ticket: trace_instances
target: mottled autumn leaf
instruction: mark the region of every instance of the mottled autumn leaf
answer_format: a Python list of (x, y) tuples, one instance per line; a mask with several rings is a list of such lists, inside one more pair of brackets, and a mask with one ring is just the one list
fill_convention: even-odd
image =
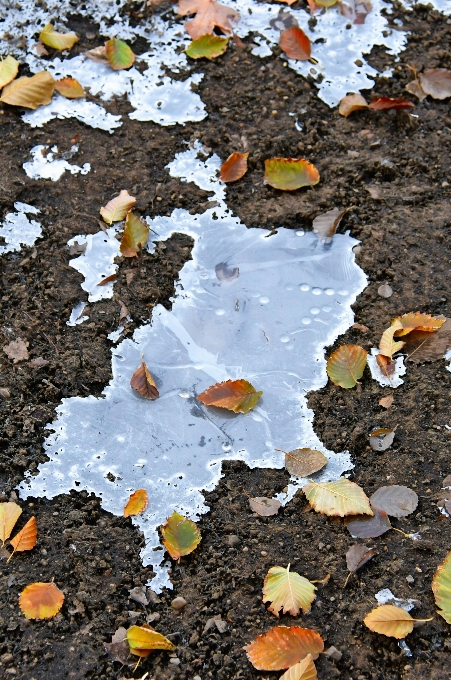
[(309, 653), (315, 660), (325, 647), (322, 637), (316, 632), (310, 629), (296, 626), (278, 626), (259, 636), (248, 645), (244, 647), (249, 660), (257, 670), (280, 670), (289, 668), (303, 660)]
[(105, 43), (105, 55), (111, 67), (115, 70), (122, 70), (129, 69), (133, 64), (135, 60), (135, 55), (127, 43), (116, 38), (112, 38)]
[(410, 312), (394, 319), (392, 325), (399, 323), (401, 324), (401, 329), (397, 328), (395, 333), (395, 337), (403, 336), (414, 330), (433, 332), (437, 331), (445, 323), (446, 319), (445, 317), (433, 317), (430, 315), (419, 312)]
[(129, 212), (126, 217), (126, 222), (120, 246), (120, 252), (125, 257), (136, 257), (138, 253), (147, 241), (150, 229), (147, 223), (146, 223), (133, 213)]
[(342, 345), (332, 353), (327, 362), (326, 369), (328, 376), (333, 383), (347, 389), (354, 387), (362, 376), (367, 362), (367, 353), (362, 347), (355, 345)]
[(233, 152), (221, 166), (219, 177), (222, 181), (227, 183), (236, 181), (242, 178), (247, 171), (248, 168), (247, 161), (249, 153), (243, 153)]
[(420, 74), (419, 79), (420, 85), (425, 94), (440, 100), (447, 98), (451, 96), (451, 70), (440, 68), (435, 68), (433, 69), (429, 69)]
[(81, 84), (76, 79), (72, 78), (63, 78), (55, 82), (55, 90), (65, 97), (69, 99), (75, 99), (84, 97), (85, 93), (83, 88)]
[(380, 97), (372, 100), (369, 106), (370, 109), (377, 110), (402, 109), (407, 109), (411, 108), (415, 106), (415, 104), (401, 97), (397, 98), (384, 97)]
[(37, 528), (36, 519), (33, 515), (28, 521), (20, 532), (10, 540), (10, 542), (14, 549), (8, 560), (8, 563), (16, 551), (17, 552), (31, 550), (35, 546), (37, 538)]
[(381, 487), (371, 496), (370, 501), (372, 507), (384, 511), (389, 515), (398, 518), (405, 517), (411, 514), (417, 508), (418, 502), (418, 496), (411, 488), (401, 485), (391, 485)]
[(161, 531), (163, 538), (163, 544), (173, 559), (179, 560), (181, 557), (190, 554), (197, 546), (201, 540), (201, 534), (198, 528), (194, 522), (174, 511), (172, 515), (167, 519), (166, 524), (161, 527)]
[(100, 213), (103, 219), (107, 224), (111, 224), (114, 222), (122, 221), (126, 216), (128, 212), (132, 209), (136, 202), (136, 198), (128, 194), (128, 190), (121, 190), (120, 194), (108, 202), (105, 206), (100, 209)]
[(0, 89), (14, 80), (18, 72), (19, 67), (19, 63), (16, 59), (9, 55), (4, 59), (0, 58)]
[(142, 513), (146, 508), (148, 504), (148, 495), (145, 489), (139, 489), (130, 495), (130, 497), (127, 503), (124, 508), (123, 515), (125, 517), (134, 516)]
[(64, 595), (53, 582), (46, 583), (40, 582), (34, 583), (26, 587), (20, 594), (19, 603), (20, 608), (27, 619), (45, 619), (54, 617), (60, 610), (64, 601)]
[(18, 106), (35, 110), (40, 106), (46, 105), (50, 103), (54, 90), (55, 82), (51, 74), (46, 71), (41, 71), (31, 77), (24, 76), (12, 81), (2, 90), (0, 102), (14, 106)]
[(321, 483), (317, 483), (312, 481), (303, 487), (302, 490), (309, 502), (316, 511), (329, 516), (342, 516), (364, 514), (373, 515), (368, 498), (361, 487), (345, 478), (341, 478), (335, 482)]
[(277, 514), (281, 506), (281, 502), (276, 499), (263, 497), (257, 497), (253, 498), (249, 497), (249, 504), (253, 512), (254, 512), (261, 516), (272, 516)]
[(285, 467), (290, 474), (300, 477), (308, 477), (321, 469), (328, 463), (328, 459), (319, 451), (308, 448), (300, 448), (285, 453)]
[(53, 25), (50, 23), (44, 27), (39, 36), (40, 41), (46, 46), (60, 51), (72, 48), (75, 43), (79, 41), (78, 36), (74, 33), (69, 32), (69, 33), (62, 34), (55, 31)]
[(159, 397), (159, 393), (153, 378), (144, 361), (143, 361), (138, 369), (134, 373), (130, 381), (130, 386), (139, 393), (146, 399), (153, 400)]
[(401, 608), (391, 605), (383, 605), (372, 610), (364, 619), (364, 623), (371, 631), (379, 633), (389, 637), (393, 637), (397, 639), (402, 639), (412, 632), (415, 621), (429, 621), (433, 619), (413, 619), (408, 612)]
[(206, 58), (211, 60), (225, 53), (230, 38), (226, 36), (226, 38), (212, 34), (207, 34), (192, 41), (189, 46), (185, 49), (185, 53), (192, 59)]
[(201, 37), (207, 34), (213, 34), (215, 27), (220, 28), (224, 33), (229, 34), (233, 32), (234, 25), (239, 21), (239, 13), (227, 6), (221, 4), (215, 0), (179, 0), (177, 11), (179, 15), (184, 16), (191, 14), (196, 14), (195, 18), (187, 21), (185, 24), (185, 28), (193, 40)]
[(311, 186), (315, 185), (319, 182), (320, 178), (319, 172), (315, 166), (303, 158), (296, 159), (292, 158), (274, 158), (265, 160), (265, 166), (264, 183), (269, 185), (277, 189), (292, 191), (304, 186)]
[(432, 582), (432, 589), (437, 607), (439, 607), (438, 614), (444, 618), (447, 623), (451, 624), (451, 552), (449, 552), (445, 559), (437, 569)]
[(264, 581), (262, 602), (272, 602), (268, 609), (278, 618), (280, 609), (283, 614), (289, 613), (294, 616), (298, 616), (301, 608), (304, 614), (310, 610), (311, 604), (315, 598), (315, 593), (316, 587), (307, 579), (294, 572), (290, 571), (290, 564), (285, 568), (276, 566), (269, 569)]
[(390, 521), (386, 513), (376, 508), (372, 507), (373, 513), (374, 513), (372, 517), (365, 515), (359, 515), (346, 517), (344, 521), (346, 526), (352, 537), (357, 538), (375, 538), (383, 534), (392, 528)]
[(378, 428), (370, 433), (369, 442), (372, 449), (379, 452), (387, 450), (390, 447), (394, 440), (396, 429), (396, 427), (392, 429), (388, 428)]
[(300, 60), (308, 60), (311, 55), (311, 43), (307, 35), (298, 26), (293, 26), (282, 31), (279, 40), (279, 45), (282, 50), (289, 59)]
[(255, 406), (263, 393), (262, 391), (256, 391), (252, 384), (243, 379), (237, 380), (229, 380), (213, 385), (196, 398), (207, 406), (214, 406), (227, 409), (239, 413), (247, 413)]
[(22, 508), (17, 504), (13, 502), (0, 503), (0, 539), (3, 543), (9, 538), (16, 523), (22, 512)]
[(307, 656), (299, 663), (294, 665), (287, 670), (278, 680), (316, 680), (317, 676), (316, 670), (311, 654), (307, 654)]
[(126, 634), (131, 653), (140, 656), (148, 655), (138, 653), (142, 651), (148, 652), (154, 650), (166, 650), (171, 651), (175, 649), (175, 645), (163, 635), (145, 625), (146, 626), (133, 626), (128, 629)]

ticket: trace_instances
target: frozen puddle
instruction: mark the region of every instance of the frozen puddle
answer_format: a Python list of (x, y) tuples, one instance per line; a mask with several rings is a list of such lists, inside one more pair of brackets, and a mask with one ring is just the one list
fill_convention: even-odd
[(22, 246), (33, 246), (37, 238), (42, 237), (42, 228), (40, 223), (28, 218), (28, 213), (33, 214), (37, 214), (41, 211), (33, 206), (18, 201), (14, 205), (16, 212), (7, 214), (2, 225), (0, 223), (0, 256), (7, 253), (21, 250)]
[[(85, 163), (82, 167), (68, 163), (67, 158), (54, 158), (58, 152), (58, 148), (53, 146), (50, 152), (46, 153), (49, 146), (39, 145), (32, 148), (30, 152), (33, 160), (22, 164), (27, 176), (33, 179), (50, 179), (55, 182), (60, 179), (66, 170), (73, 174), (87, 174), (91, 169), (90, 163)], [(66, 155), (69, 158), (78, 152), (78, 146), (74, 145)]]
[[(147, 247), (153, 252), (155, 242), (167, 240), (174, 233), (188, 234), (194, 241), (192, 260), (183, 265), (171, 312), (160, 305), (154, 309), (152, 321), (136, 330), (132, 339), (126, 339), (112, 350), (113, 379), (100, 397), (64, 399), (44, 445), (50, 460), (20, 485), (21, 496), (53, 496), (82, 488), (101, 497), (104, 509), (120, 516), (131, 491), (145, 487), (151, 500), (145, 514), (133, 520), (145, 535), (146, 545), (141, 554), (145, 565), (151, 564), (156, 574), (151, 588), (171, 587), (157, 530), (174, 509), (195, 519), (209, 510), (200, 491), (214, 488), (221, 475), (221, 462), (226, 459), (241, 459), (251, 467), (283, 468), (285, 457), (274, 448), (289, 449), (308, 446), (323, 450), (330, 463), (316, 477), (328, 482), (352, 467), (349, 454), (327, 451), (312, 428), (313, 412), (307, 408), (305, 394), (326, 384), (324, 348), (353, 323), (352, 303), (367, 284), (366, 276), (355, 262), (352, 248), (357, 242), (348, 235), (338, 235), (326, 247), (314, 234), (280, 228), (272, 237), (266, 230), (246, 228), (228, 209), (224, 201), (224, 185), (214, 179), (221, 160), (215, 155), (204, 162), (196, 158), (200, 146), (179, 154), (169, 166), (170, 173), (196, 182), (201, 188), (212, 190), (219, 206), (196, 216), (177, 208), (170, 217), (147, 219), (153, 231)], [(245, 415), (203, 406), (195, 397), (214, 382), (244, 377), (265, 393), (256, 408)], [(143, 356), (156, 381), (161, 397), (154, 402), (144, 401), (128, 385)], [(291, 498), (300, 481), (293, 478), (285, 502)]]

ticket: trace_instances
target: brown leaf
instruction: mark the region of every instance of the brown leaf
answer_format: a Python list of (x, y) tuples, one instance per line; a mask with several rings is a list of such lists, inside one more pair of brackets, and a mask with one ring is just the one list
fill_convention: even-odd
[(370, 501), (372, 507), (384, 511), (389, 515), (398, 518), (404, 517), (410, 515), (416, 508), (418, 504), (418, 497), (416, 493), (408, 487), (400, 485), (390, 485), (381, 487), (371, 496)]
[(239, 21), (239, 13), (227, 6), (221, 4), (215, 0), (179, 0), (177, 11), (179, 15), (184, 16), (191, 14), (196, 14), (195, 18), (190, 20), (185, 23), (185, 28), (193, 40), (201, 37), (207, 34), (213, 34), (216, 27), (221, 29), (224, 33), (229, 34), (233, 32), (234, 25)]
[(308, 477), (321, 469), (328, 463), (328, 459), (319, 451), (308, 448), (300, 448), (289, 452), (285, 452), (285, 467), (290, 474), (300, 477)]
[(224, 182), (233, 182), (243, 177), (247, 170), (247, 159), (250, 153), (238, 153), (236, 152), (231, 154), (223, 164), (222, 164), (219, 177)]
[(393, 404), (394, 397), (393, 393), (391, 393), (385, 397), (382, 397), (379, 401), (379, 405), (387, 409)]
[(155, 383), (144, 361), (143, 361), (138, 369), (134, 373), (131, 379), (130, 384), (131, 387), (138, 392), (146, 399), (153, 400), (159, 397), (159, 393)]
[(207, 406), (215, 406), (233, 411), (236, 413), (247, 413), (255, 406), (263, 393), (262, 391), (257, 392), (251, 383), (243, 379), (238, 380), (229, 380), (213, 385), (196, 398)]
[(100, 281), (97, 285), (99, 286), (103, 286), (111, 282), (117, 281), (116, 280), (117, 278), (117, 274), (111, 274)]
[(280, 670), (289, 668), (303, 660), (310, 653), (314, 661), (324, 649), (324, 642), (320, 635), (312, 630), (295, 626), (288, 627), (284, 626), (278, 626), (259, 636), (248, 645), (244, 647), (249, 660), (257, 670)]
[(396, 365), (396, 361), (381, 353), (376, 355), (376, 361), (383, 374), (389, 379), (395, 373)]
[(408, 109), (416, 106), (415, 104), (401, 97), (397, 98), (385, 97), (380, 97), (372, 100), (369, 106), (370, 109), (377, 110), (402, 109)]
[(7, 345), (3, 347), (3, 350), (7, 355), (9, 359), (13, 360), (13, 363), (18, 363), (19, 361), (28, 360), (29, 354), (27, 349), (29, 345), (28, 341), (25, 341), (19, 338), (16, 340), (12, 341)]
[(279, 46), (289, 59), (300, 60), (308, 60), (311, 55), (311, 44), (307, 35), (297, 26), (293, 26), (282, 31), (279, 40)]
[(109, 65), (109, 62), (106, 56), (106, 48), (104, 44), (103, 46), (99, 46), (90, 50), (85, 52), (84, 55), (96, 63), (100, 63), (105, 65)]
[(422, 88), (419, 80), (415, 79), (406, 85), (405, 90), (417, 97), (421, 101), (425, 99), (427, 95)]
[(120, 300), (118, 300), (118, 301), (120, 305), (119, 324), (122, 324), (126, 322), (129, 317), (129, 311), (125, 304)]
[(254, 512), (261, 516), (269, 516), (276, 515), (281, 507), (281, 503), (277, 499), (262, 497), (257, 497), (253, 498), (249, 498), (249, 504), (253, 512)]
[(426, 361), (435, 361), (443, 358), (448, 349), (451, 349), (451, 319), (446, 319), (445, 323), (434, 333), (424, 331), (414, 330), (405, 337), (405, 345), (404, 349), (408, 355), (408, 360), (418, 363)]
[(385, 512), (373, 507), (373, 512), (374, 514), (371, 518), (366, 515), (361, 515), (353, 517), (347, 517), (345, 520), (345, 524), (353, 538), (361, 538), (365, 539), (370, 538), (376, 538), (392, 528), (391, 524), (386, 512)]
[(358, 323), (354, 323), (351, 327), (364, 333), (370, 332), (369, 331), (370, 329), (366, 326)]
[(106, 652), (111, 658), (113, 661), (117, 661), (123, 664), (130, 663), (131, 659), (129, 645), (127, 641), (126, 628), (120, 627), (113, 635), (110, 643), (104, 643), (104, 647)]
[(431, 96), (435, 99), (441, 100), (451, 96), (451, 70), (440, 68), (435, 68), (424, 71), (419, 77), (420, 85), (422, 89), (426, 94)]
[(338, 208), (334, 208), (326, 213), (319, 215), (313, 220), (312, 226), (316, 235), (323, 239), (329, 239), (334, 236), (343, 216), (351, 209), (349, 208), (342, 210)]
[(358, 93), (347, 95), (341, 99), (339, 106), (339, 114), (343, 116), (348, 117), (352, 113), (357, 110), (368, 108), (368, 104), (362, 95)]
[(346, 554), (346, 562), (349, 572), (354, 573), (362, 567), (376, 554), (375, 550), (371, 549), (364, 545), (358, 544), (353, 544), (348, 550)]
[(378, 451), (384, 451), (388, 449), (393, 442), (395, 435), (396, 427), (392, 429), (383, 428), (379, 428), (371, 432), (369, 440), (370, 445), (373, 450)]

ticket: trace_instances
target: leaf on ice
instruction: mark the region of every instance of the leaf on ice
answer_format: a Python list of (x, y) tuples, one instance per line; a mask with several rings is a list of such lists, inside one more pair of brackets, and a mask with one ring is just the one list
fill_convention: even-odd
[(132, 209), (136, 202), (136, 198), (129, 195), (127, 190), (121, 190), (120, 194), (108, 202), (105, 206), (100, 209), (100, 213), (104, 221), (108, 224), (121, 221), (125, 218), (128, 212)]
[(127, 216), (124, 230), (120, 246), (120, 251), (124, 257), (136, 257), (138, 253), (147, 241), (150, 229), (147, 223), (146, 223), (133, 213), (129, 212)]
[(307, 656), (300, 663), (296, 664), (288, 669), (278, 680), (317, 680), (317, 674), (316, 670), (311, 654), (307, 654)]
[(395, 373), (396, 367), (396, 361), (389, 357), (388, 357), (381, 353), (376, 355), (376, 361), (382, 373), (390, 380), (391, 376)]
[(116, 273), (108, 276), (101, 280), (97, 285), (98, 286), (104, 286), (108, 284), (117, 280), (117, 275)]
[(342, 345), (332, 353), (327, 362), (326, 369), (328, 375), (333, 383), (346, 389), (354, 387), (362, 376), (366, 365), (367, 357), (367, 353), (362, 347), (355, 345)]
[(358, 93), (347, 95), (341, 99), (339, 106), (339, 114), (343, 116), (347, 117), (355, 111), (363, 109), (368, 108), (368, 104), (362, 95)]
[(377, 110), (404, 109), (408, 109), (416, 106), (415, 104), (401, 97), (397, 98), (385, 97), (380, 97), (372, 100), (369, 106), (370, 109)]
[(14, 80), (17, 75), (19, 67), (19, 63), (16, 59), (9, 55), (5, 58), (0, 60), (0, 89)]
[(307, 579), (294, 572), (290, 572), (290, 565), (286, 568), (277, 566), (270, 568), (264, 580), (263, 593), (263, 603), (272, 602), (268, 610), (278, 617), (281, 609), (283, 614), (289, 613), (294, 616), (298, 616), (301, 608), (304, 614), (310, 610), (311, 604), (315, 598), (315, 593), (316, 587)]
[[(389, 605), (383, 605), (372, 610), (364, 619), (364, 623), (371, 631), (379, 633), (389, 637), (393, 637), (397, 639), (402, 639), (412, 632), (415, 619), (412, 618), (409, 613), (400, 607)], [(427, 621), (432, 619), (421, 620)]]
[(432, 582), (432, 589), (437, 607), (439, 607), (438, 614), (444, 618), (447, 623), (451, 624), (451, 552), (449, 552), (445, 559), (437, 569)]
[(129, 69), (133, 64), (135, 60), (135, 55), (127, 43), (116, 38), (112, 38), (105, 43), (105, 55), (111, 67), (115, 70), (122, 70)]
[(72, 78), (63, 78), (55, 82), (55, 90), (65, 97), (69, 99), (74, 99), (81, 98), (85, 96), (85, 92), (81, 84), (76, 79)]
[(130, 650), (134, 654), (138, 656), (144, 656), (148, 654), (140, 654), (139, 651), (166, 650), (171, 651), (175, 649), (175, 645), (163, 635), (152, 629), (148, 626), (135, 626), (130, 627), (127, 631), (126, 635)]
[(247, 171), (248, 168), (247, 161), (249, 153), (239, 153), (235, 152), (230, 155), (221, 167), (219, 177), (222, 181), (227, 183), (236, 181), (242, 178)]
[(372, 507), (384, 511), (390, 516), (398, 518), (409, 516), (417, 508), (418, 502), (418, 496), (411, 488), (400, 485), (390, 485), (381, 487), (370, 497), (370, 502)]
[(311, 55), (311, 42), (307, 35), (297, 26), (293, 26), (282, 31), (279, 40), (279, 45), (282, 50), (289, 59), (300, 60), (308, 60)]
[(289, 668), (299, 663), (310, 653), (314, 661), (324, 649), (324, 643), (322, 637), (316, 632), (310, 629), (296, 626), (278, 626), (259, 636), (248, 645), (244, 647), (249, 660), (257, 670), (275, 671)]
[(193, 40), (201, 37), (207, 34), (213, 34), (216, 27), (222, 30), (223, 33), (229, 34), (233, 32), (234, 25), (238, 22), (240, 16), (238, 12), (227, 6), (221, 4), (215, 0), (179, 0), (177, 12), (180, 16), (185, 16), (189, 14), (196, 14), (195, 18), (187, 21), (185, 24), (185, 28)]
[(213, 385), (196, 398), (207, 406), (214, 406), (227, 409), (239, 413), (247, 413), (255, 406), (263, 393), (262, 391), (256, 391), (252, 384), (243, 379), (238, 380), (229, 380)]
[(140, 514), (147, 508), (148, 502), (148, 495), (145, 489), (139, 489), (130, 495), (130, 497), (127, 503), (124, 508), (123, 515), (125, 517), (134, 516)]
[(18, 519), (22, 513), (22, 508), (17, 504), (13, 502), (4, 502), (0, 504), (0, 539), (3, 543), (9, 538), (14, 527)]
[(397, 322), (401, 323), (401, 329), (398, 328), (395, 333), (395, 337), (403, 336), (414, 330), (419, 330), (429, 332), (436, 332), (445, 323), (446, 319), (445, 317), (439, 317), (435, 318), (430, 315), (419, 312), (410, 312), (394, 319), (392, 323), (393, 325)]
[(320, 178), (319, 172), (313, 164), (302, 158), (297, 159), (291, 158), (274, 158), (265, 160), (265, 166), (264, 183), (280, 190), (285, 190), (292, 191), (304, 186), (311, 186), (315, 185), (319, 182)]
[(161, 531), (163, 538), (163, 544), (173, 559), (179, 560), (181, 557), (190, 554), (197, 546), (201, 540), (201, 534), (195, 522), (186, 518), (174, 511), (172, 515), (167, 519), (166, 524), (161, 527)]
[(10, 542), (14, 549), (7, 562), (11, 559), (15, 552), (20, 552), (30, 550), (35, 546), (37, 538), (37, 528), (36, 519), (33, 515), (28, 521), (20, 532), (10, 540)]
[(47, 583), (39, 582), (34, 583), (26, 587), (20, 594), (19, 603), (20, 608), (27, 619), (42, 619), (53, 618), (60, 610), (64, 601), (64, 595), (52, 581)]
[(328, 459), (320, 451), (308, 448), (300, 448), (285, 453), (285, 467), (290, 474), (300, 477), (308, 477), (321, 469), (328, 463)]
[(435, 68), (433, 69), (429, 69), (420, 74), (419, 79), (420, 85), (425, 94), (440, 100), (447, 98), (451, 96), (451, 70), (440, 68)]
[(345, 478), (341, 478), (335, 482), (321, 483), (317, 483), (312, 481), (303, 487), (302, 490), (306, 496), (308, 501), (316, 511), (329, 516), (342, 516), (364, 514), (373, 515), (368, 498), (361, 487)]
[(151, 374), (148, 369), (144, 361), (143, 361), (138, 369), (134, 373), (130, 381), (130, 385), (134, 390), (138, 392), (146, 399), (153, 400), (159, 397), (159, 392)]
[(75, 43), (79, 41), (78, 36), (74, 33), (71, 32), (62, 34), (55, 31), (53, 25), (50, 23), (44, 27), (39, 36), (40, 41), (46, 46), (60, 51), (72, 48)]
[(405, 337), (405, 345), (404, 350), (408, 355), (408, 360), (418, 363), (426, 361), (435, 361), (443, 358), (445, 354), (451, 347), (451, 319), (446, 319), (445, 323), (434, 333), (424, 331), (414, 330)]
[(257, 497), (253, 498), (249, 497), (249, 504), (253, 512), (254, 512), (261, 516), (272, 516), (277, 514), (281, 506), (281, 502), (276, 499), (264, 497)]
[(54, 90), (55, 82), (51, 74), (46, 71), (41, 71), (31, 77), (24, 76), (14, 80), (4, 87), (0, 101), (13, 106), (18, 106), (35, 110), (40, 106), (46, 105), (50, 103)]
[(334, 208), (326, 213), (319, 215), (313, 220), (312, 226), (315, 234), (322, 239), (328, 239), (334, 236), (343, 216), (350, 210), (349, 208), (344, 210), (338, 208)]
[(392, 528), (391, 524), (386, 512), (380, 510), (372, 506), (373, 514), (372, 518), (366, 515), (350, 516), (345, 519), (345, 525), (353, 538), (361, 538), (365, 539), (370, 538), (375, 538), (385, 533)]
[(185, 49), (185, 53), (191, 58), (194, 59), (206, 58), (211, 60), (225, 53), (227, 49), (230, 38), (226, 36), (226, 38), (212, 34), (206, 34), (192, 41), (189, 46)]
[(371, 432), (369, 439), (369, 442), (372, 449), (379, 452), (387, 450), (392, 444), (394, 440), (396, 429), (396, 427), (392, 429), (386, 428), (379, 428)]

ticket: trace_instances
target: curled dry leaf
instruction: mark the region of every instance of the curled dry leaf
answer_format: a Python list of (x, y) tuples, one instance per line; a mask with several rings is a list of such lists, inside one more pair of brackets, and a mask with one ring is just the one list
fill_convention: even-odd
[(328, 375), (333, 383), (346, 389), (354, 387), (362, 376), (367, 362), (367, 353), (362, 347), (355, 345), (342, 345), (332, 353), (327, 362), (326, 369)]
[(445, 323), (436, 332), (432, 333), (425, 331), (414, 330), (405, 337), (405, 351), (408, 355), (408, 360), (418, 363), (425, 361), (435, 361), (443, 358), (448, 349), (451, 349), (451, 319), (446, 319)]
[(391, 359), (394, 353), (398, 352), (404, 345), (403, 341), (394, 341), (394, 335), (397, 331), (402, 330), (402, 325), (400, 321), (395, 320), (389, 328), (384, 331), (381, 338), (379, 346), (380, 353), (386, 358)]
[(305, 33), (297, 26), (293, 26), (282, 31), (279, 40), (279, 46), (289, 59), (300, 60), (308, 60), (311, 55), (311, 42)]
[(19, 67), (19, 62), (11, 56), (9, 55), (4, 59), (0, 59), (0, 89), (14, 80), (17, 75)]
[(76, 79), (72, 78), (63, 78), (55, 82), (55, 90), (65, 97), (69, 99), (75, 99), (84, 97), (85, 93), (83, 88), (81, 84)]
[(53, 618), (60, 610), (64, 601), (64, 595), (53, 582), (39, 582), (34, 583), (26, 587), (20, 594), (19, 603), (20, 608), (27, 619), (42, 619)]
[(104, 643), (104, 647), (106, 652), (111, 658), (113, 661), (117, 661), (124, 665), (130, 660), (130, 648), (127, 641), (127, 632), (125, 628), (119, 627), (112, 636), (111, 643)]
[(320, 451), (308, 448), (301, 448), (289, 452), (285, 452), (285, 467), (290, 474), (300, 477), (308, 477), (321, 469), (328, 463), (328, 459)]
[(136, 198), (128, 194), (128, 190), (121, 190), (120, 194), (108, 202), (105, 206), (100, 209), (100, 213), (104, 221), (108, 224), (121, 221), (125, 218), (128, 212), (132, 209), (136, 202)]
[(153, 378), (144, 361), (143, 361), (138, 369), (134, 373), (130, 381), (130, 385), (134, 390), (138, 392), (146, 399), (153, 400), (159, 397), (159, 393)]
[(30, 550), (35, 546), (37, 538), (37, 528), (36, 519), (33, 515), (28, 521), (20, 532), (9, 541), (13, 547), (13, 552), (8, 559), (8, 563), (16, 551), (19, 552)]
[(303, 487), (302, 490), (306, 496), (308, 501), (316, 511), (329, 516), (342, 516), (363, 514), (374, 515), (368, 499), (362, 488), (345, 478), (341, 478), (335, 482), (321, 483), (311, 482)]
[(39, 36), (40, 41), (46, 46), (60, 51), (72, 48), (75, 43), (79, 41), (78, 36), (74, 33), (69, 33), (61, 34), (55, 31), (53, 25), (50, 23), (44, 27)]
[(84, 55), (96, 63), (100, 63), (105, 65), (109, 64), (108, 60), (106, 56), (106, 50), (104, 44), (103, 46), (99, 46), (90, 50), (85, 52)]
[(396, 367), (396, 361), (386, 356), (381, 353), (376, 355), (376, 361), (382, 373), (390, 380), (390, 377), (395, 373)]
[(361, 538), (365, 539), (370, 538), (375, 538), (385, 533), (392, 528), (390, 521), (386, 512), (380, 510), (372, 506), (373, 514), (372, 518), (365, 515), (352, 516), (345, 519), (345, 525), (353, 538)]
[(127, 214), (125, 226), (120, 246), (120, 251), (124, 257), (136, 257), (138, 253), (147, 241), (150, 229), (148, 225), (132, 212)]
[(309, 653), (314, 661), (324, 649), (324, 643), (322, 637), (316, 632), (310, 629), (294, 626), (289, 627), (283, 626), (278, 626), (259, 636), (248, 645), (244, 647), (249, 660), (257, 670), (280, 670), (289, 668), (303, 660)]
[(214, 406), (227, 409), (239, 413), (247, 413), (255, 406), (263, 393), (262, 391), (257, 392), (251, 383), (243, 379), (238, 380), (229, 380), (213, 385), (196, 398), (207, 406)]
[(287, 670), (278, 680), (314, 680), (317, 678), (317, 674), (316, 670), (311, 654), (307, 654), (307, 656), (300, 663), (296, 664)]
[(249, 153), (241, 153), (233, 152), (221, 166), (219, 177), (222, 181), (227, 183), (236, 181), (243, 177), (248, 168), (247, 161)]
[(432, 582), (432, 589), (437, 607), (439, 607), (438, 614), (444, 618), (447, 623), (451, 624), (451, 551), (446, 557), (442, 564), (438, 567)]
[(421, 101), (425, 99), (427, 95), (422, 88), (419, 80), (415, 79), (406, 85), (405, 90), (417, 97)]
[(29, 356), (28, 350), (29, 342), (18, 338), (2, 348), (7, 355), (9, 359), (13, 360), (13, 363), (17, 363), (20, 361), (28, 360)]
[[(128, 629), (126, 635), (131, 653), (140, 656), (147, 656), (150, 651), (155, 650), (166, 650), (171, 651), (175, 649), (175, 645), (164, 636), (146, 625), (144, 626), (133, 626)], [(139, 653), (142, 651), (147, 652), (143, 654)]]
[(296, 159), (292, 158), (274, 158), (265, 160), (265, 166), (264, 183), (281, 190), (288, 190), (292, 191), (304, 186), (311, 186), (315, 185), (319, 182), (320, 178), (319, 172), (315, 166), (303, 158)]
[(441, 100), (451, 96), (451, 70), (440, 68), (435, 68), (433, 69), (429, 69), (420, 74), (419, 79), (420, 85), (425, 94), (431, 96), (435, 99)]
[(198, 528), (194, 522), (174, 511), (172, 515), (167, 519), (166, 524), (161, 527), (161, 532), (163, 536), (163, 543), (172, 558), (178, 560), (183, 556), (190, 554), (197, 546), (201, 540), (201, 534)]
[(278, 617), (281, 609), (283, 614), (289, 613), (294, 616), (298, 616), (301, 608), (304, 614), (310, 610), (311, 604), (315, 598), (315, 593), (316, 587), (307, 579), (294, 572), (290, 572), (290, 564), (285, 568), (276, 566), (269, 569), (264, 581), (262, 602), (272, 602), (268, 610)]
[(348, 550), (346, 554), (346, 561), (347, 567), (350, 573), (354, 573), (366, 564), (376, 553), (373, 549), (369, 549), (367, 546), (359, 544), (353, 544)]
[(382, 397), (379, 401), (379, 405), (387, 409), (393, 404), (394, 397), (393, 392), (385, 397)]
[(360, 93), (347, 95), (341, 99), (339, 106), (339, 114), (343, 116), (347, 117), (355, 111), (363, 109), (368, 108), (368, 104), (364, 98)]
[(392, 323), (394, 326), (398, 321), (401, 325), (401, 328), (396, 328), (395, 337), (404, 336), (414, 330), (417, 330), (429, 332), (436, 332), (445, 323), (446, 319), (445, 317), (439, 317), (435, 318), (430, 315), (419, 312), (410, 312), (394, 319)]
[(417, 508), (418, 502), (418, 496), (411, 488), (400, 485), (381, 486), (371, 497), (370, 502), (372, 507), (384, 511), (389, 515), (398, 518), (405, 517), (412, 513)]
[(249, 504), (253, 512), (254, 512), (261, 516), (272, 516), (277, 514), (281, 506), (281, 502), (276, 499), (263, 497), (257, 497), (253, 498), (249, 498)]
[(0, 503), (0, 539), (3, 543), (9, 538), (14, 527), (18, 519), (22, 513), (22, 508), (17, 504), (13, 502), (6, 502), (4, 503)]
[(377, 110), (403, 109), (407, 109), (411, 108), (415, 106), (415, 104), (401, 97), (397, 98), (384, 97), (380, 97), (372, 100), (369, 106), (370, 109)]
[(239, 13), (227, 6), (221, 4), (215, 0), (179, 0), (177, 13), (183, 17), (189, 14), (196, 14), (195, 18), (190, 20), (185, 23), (185, 28), (193, 40), (207, 34), (213, 34), (215, 27), (220, 28), (224, 33), (229, 34), (233, 32), (234, 25), (239, 21)]
[(192, 41), (189, 46), (185, 49), (185, 53), (192, 59), (206, 58), (211, 60), (225, 53), (230, 38), (226, 36), (226, 38), (212, 34), (206, 34)]
[(334, 236), (343, 216), (350, 210), (350, 208), (343, 210), (335, 208), (327, 212), (318, 216), (313, 221), (312, 226), (316, 235), (323, 239), (329, 239)]
[(111, 67), (115, 70), (122, 70), (129, 69), (133, 64), (135, 60), (135, 55), (127, 43), (116, 38), (112, 38), (105, 43), (105, 55)]
[(117, 280), (117, 274), (111, 274), (100, 281), (97, 285), (98, 286), (103, 286), (108, 284)]
[(31, 77), (24, 76), (10, 82), (3, 90), (0, 98), (0, 102), (14, 106), (18, 106), (35, 110), (40, 106), (50, 104), (54, 90), (55, 82), (51, 74), (46, 71), (41, 71)]
[(400, 607), (389, 605), (383, 605), (372, 610), (364, 619), (364, 623), (371, 631), (379, 633), (389, 637), (394, 637), (397, 639), (403, 639), (413, 630), (414, 620), (409, 613)]
[(147, 508), (148, 502), (148, 495), (145, 489), (139, 489), (130, 495), (130, 497), (127, 503), (124, 508), (123, 515), (125, 517), (134, 516), (142, 513)]
[(388, 298), (392, 296), (393, 294), (393, 290), (389, 284), (385, 283), (378, 287), (378, 293), (381, 297)]
[(387, 450), (392, 444), (395, 436), (396, 427), (393, 429), (383, 428), (379, 428), (371, 432), (369, 439), (369, 442), (372, 449), (379, 452)]

